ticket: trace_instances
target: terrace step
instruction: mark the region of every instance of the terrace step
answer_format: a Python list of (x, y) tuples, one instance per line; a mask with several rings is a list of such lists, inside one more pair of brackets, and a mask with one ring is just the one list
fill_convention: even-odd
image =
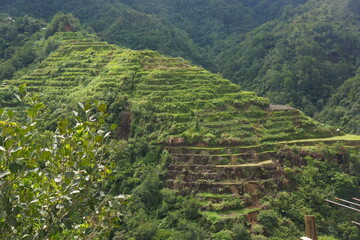
[(274, 179), (270, 179), (255, 181), (222, 181), (224, 182), (216, 181), (209, 181), (205, 180), (188, 182), (186, 181), (180, 181), (172, 179), (168, 179), (165, 183), (166, 187), (172, 189), (176, 189), (184, 191), (189, 190), (196, 193), (209, 192), (215, 194), (233, 194), (235, 190), (237, 194), (243, 195), (244, 193), (248, 193), (254, 195), (261, 195), (266, 193), (265, 189), (269, 191), (273, 190), (274, 183)]
[(261, 145), (239, 146), (225, 146), (211, 147), (203, 146), (205, 147), (189, 146), (167, 146), (166, 148), (169, 152), (171, 154), (205, 154), (209, 155), (228, 154), (238, 154), (242, 153), (247, 154), (257, 153), (255, 154), (265, 153), (269, 152), (270, 153), (276, 150), (276, 146), (273, 144), (263, 144)]
[(276, 164), (271, 160), (261, 162), (257, 163), (237, 164), (221, 165), (179, 165), (173, 164), (169, 166), (168, 171), (168, 177), (171, 178), (177, 177), (181, 175), (188, 179), (186, 180), (190, 182), (189, 178), (193, 179), (196, 178), (200, 179), (203, 178), (212, 178), (217, 180), (224, 179), (228, 180), (235, 179), (243, 178), (250, 179), (263, 179), (270, 178), (276, 169)]
[(217, 165), (223, 165), (228, 164), (231, 162), (234, 164), (254, 163), (258, 163), (259, 161), (263, 161), (267, 160), (276, 156), (276, 152), (272, 152), (260, 153), (259, 154), (249, 152), (251, 153), (228, 154), (218, 154), (220, 155), (213, 154), (211, 155), (206, 153), (200, 154), (195, 154), (191, 153), (187, 154), (172, 154), (173, 163), (178, 164), (186, 163), (190, 164), (199, 165), (206, 165), (210, 164)]

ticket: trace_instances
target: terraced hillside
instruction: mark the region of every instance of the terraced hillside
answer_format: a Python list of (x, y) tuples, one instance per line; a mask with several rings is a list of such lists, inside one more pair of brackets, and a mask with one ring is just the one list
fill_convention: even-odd
[(345, 140), (327, 137), (342, 135), (334, 129), (318, 123), (294, 108), (270, 104), (267, 99), (258, 97), (252, 92), (241, 91), (239, 87), (217, 74), (213, 74), (181, 58), (165, 57), (153, 51), (136, 51), (97, 41), (96, 38), (85, 38), (79, 33), (58, 33), (51, 38), (61, 43), (59, 48), (44, 61), (30, 74), (17, 79), (7, 80), (0, 87), (1, 103), (0, 107), (19, 109), (19, 103), (13, 93), (18, 85), (26, 83), (28, 91), (37, 93), (53, 112), (49, 124), (58, 117), (65, 117), (78, 107), (79, 102), (103, 101), (109, 106), (109, 121), (118, 125), (115, 137), (123, 139), (141, 137), (165, 147), (172, 157), (166, 178), (166, 186), (187, 193), (195, 193), (203, 203), (202, 214), (209, 219), (230, 219), (246, 216), (249, 222), (253, 222), (257, 211), (263, 207), (258, 200), (268, 193), (277, 191), (282, 185), (283, 170), (276, 153), (282, 144), (313, 144), (319, 142)]
[(76, 107), (78, 102), (83, 102), (93, 100), (103, 100), (109, 105), (113, 116), (112, 121), (119, 123), (119, 133), (129, 133), (124, 137), (141, 136), (169, 145), (190, 144), (202, 142), (209, 145), (251, 145), (263, 142), (330, 136), (336, 133), (329, 128), (324, 127), (306, 116), (298, 110), (289, 108), (281, 109), (274, 109), (270, 107), (267, 99), (258, 97), (253, 93), (241, 91), (238, 86), (216, 74), (212, 74), (200, 67), (194, 66), (184, 59), (166, 57), (152, 51), (137, 51), (121, 48), (99, 41), (94, 38), (83, 38), (80, 33), (57, 33), (53, 38), (60, 42), (60, 47), (43, 62), (29, 75), (16, 79), (5, 81), (1, 88), (2, 94), (9, 93), (2, 100), (1, 106), (16, 107), (17, 103), (10, 90), (21, 84), (26, 83), (29, 91), (38, 92), (42, 98), (54, 111), (54, 118), (63, 114)]
[[(259, 200), (266, 196), (272, 196), (285, 188), (289, 181), (286, 176), (283, 164), (284, 154), (281, 149), (285, 146), (295, 146), (303, 151), (305, 155), (310, 155), (314, 154), (313, 158), (320, 157), (318, 148), (322, 145), (329, 145), (334, 147), (337, 143), (344, 147), (348, 150), (358, 154), (360, 149), (360, 136), (354, 135), (346, 135), (329, 138), (311, 139), (307, 139), (287, 141), (268, 143), (250, 146), (219, 146), (215, 147), (205, 146), (168, 146), (167, 149), (172, 157), (172, 161), (168, 168), (166, 186), (179, 191), (184, 194), (195, 194), (202, 204), (201, 210), (201, 214), (212, 223), (220, 226), (229, 222), (237, 221), (245, 218), (248, 223), (252, 224), (256, 224), (256, 217), (259, 211), (268, 207)], [(297, 162), (296, 157), (292, 156), (290, 161)]]
[(256, 184), (260, 189), (272, 182), (276, 165), (274, 161), (276, 153), (273, 145), (257, 145), (259, 146), (237, 147), (172, 147), (168, 147), (168, 150), (173, 157), (173, 161), (169, 168), (168, 177), (169, 175), (168, 186), (172, 188), (181, 188), (182, 190), (191, 189), (191, 191), (200, 192), (209, 191), (215, 194), (226, 194), (243, 195), (246, 191), (247, 186), (251, 184), (254, 188)]

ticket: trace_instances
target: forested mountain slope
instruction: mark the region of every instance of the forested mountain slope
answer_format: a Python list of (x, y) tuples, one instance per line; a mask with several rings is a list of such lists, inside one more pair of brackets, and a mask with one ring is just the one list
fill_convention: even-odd
[(175, 26), (186, 31), (193, 40), (202, 47), (212, 48), (218, 42), (225, 39), (233, 34), (244, 33), (263, 23), (278, 17), (282, 15), (282, 10), (286, 5), (289, 10), (290, 8), (306, 2), (306, 0), (296, 0), (286, 1), (282, 0), (270, 1), (259, 0), (251, 1), (244, 0), (230, 1), (217, 0), (211, 1), (171, 1), (167, 0), (163, 1), (155, 0), (146, 1), (140, 0), (131, 1), (125, 0), (119, 0), (138, 11), (156, 15), (166, 19)]
[(155, 240), (220, 239), (296, 239), (303, 234), (303, 215), (317, 214), (320, 235), (331, 235), (330, 239), (359, 239), (359, 230), (348, 221), (358, 220), (358, 216), (328, 206), (324, 199), (338, 197), (349, 198), (359, 193), (359, 137), (346, 135), (332, 127), (318, 123), (296, 109), (281, 105), (270, 105), (269, 100), (243, 90), (218, 74), (214, 74), (182, 58), (165, 56), (150, 50), (134, 50), (106, 43), (83, 30), (78, 21), (69, 15), (58, 14), (40, 34), (44, 37), (34, 43), (34, 50), (47, 49), (44, 59), (22, 76), (4, 80), (0, 88), (0, 233), (0, 238), (11, 239), (32, 237), (36, 239), (52, 238), (57, 239), (81, 238), (86, 239), (151, 239)]
[(267, 23), (248, 34), (245, 40), (238, 45), (229, 48), (218, 56), (219, 63), (223, 68), (222, 72), (227, 77), (240, 84), (246, 89), (251, 89), (269, 98), (276, 103), (290, 104), (302, 109), (308, 114), (312, 115), (322, 110), (328, 99), (344, 81), (354, 75), (359, 64), (360, 38), (360, 24), (352, 13), (345, 7), (330, 1), (329, 3), (317, 4), (306, 13), (284, 21), (277, 20)]
[(8, 13), (12, 15), (19, 16), (27, 14), (34, 17), (50, 20), (54, 15), (60, 11), (68, 13), (72, 13), (86, 25), (94, 29), (101, 38), (109, 42), (135, 49), (152, 49), (168, 55), (185, 57), (205, 66), (212, 66), (206, 58), (203, 52), (189, 37), (185, 31), (175, 27), (160, 17), (136, 11), (130, 7), (117, 1), (102, 0), (102, 1), (91, 0), (69, 1), (53, 1), (48, 5), (48, 1), (40, 0), (36, 0), (31, 2), (19, 0), (20, 1), (6, 1), (0, 7), (0, 11)]
[(292, 7), (306, 2), (306, 0), (295, 0), (289, 1), (279, 0), (270, 2), (261, 0), (253, 1), (188, 1), (111, 1), (107, 0), (97, 1), (54, 1), (50, 4), (43, 0), (37, 0), (30, 2), (19, 0), (15, 1), (7, 1), (0, 7), (0, 11), (6, 12), (12, 15), (22, 15), (26, 14), (36, 17), (40, 17), (50, 20), (58, 11), (71, 12), (85, 24), (92, 27), (104, 40), (136, 49), (151, 49), (167, 55), (184, 57), (215, 71), (218, 70), (212, 60), (215, 55), (222, 50), (227, 43), (223, 41), (235, 34), (240, 35), (269, 20), (276, 18), (282, 14), (282, 9), (287, 5), (287, 13), (291, 12)]
[(356, 76), (347, 80), (341, 85), (337, 91), (329, 100), (323, 111), (319, 114), (318, 118), (322, 121), (327, 122), (331, 124), (340, 128), (344, 128), (344, 130), (358, 134), (360, 133), (360, 74), (359, 68), (356, 75)]
[(34, 51), (34, 42), (38, 41), (43, 36), (39, 33), (41, 29), (46, 26), (46, 22), (26, 16), (20, 17), (12, 17), (0, 14), (0, 82), (4, 79), (10, 79), (19, 70), (24, 70), (18, 73), (17, 78), (26, 72), (25, 71), (34, 61), (42, 59), (47, 56), (44, 51)]
[[(184, 57), (214, 72), (220, 72), (227, 78), (248, 90), (254, 91), (271, 99), (273, 103), (289, 104), (303, 110), (306, 114), (315, 115), (323, 109), (329, 98), (345, 80), (354, 76), (359, 64), (359, 4), (354, 0), (345, 1), (321, 0), (265, 1), (261, 0), (251, 1), (244, 0), (234, 1), (144, 1), (140, 0), (132, 1), (94, 1), (53, 1), (49, 4), (43, 0), (27, 1), (18, 0), (14, 1), (5, 1), (0, 7), (0, 11), (19, 16), (26, 14), (35, 17), (41, 17), (49, 20), (58, 11), (71, 12), (85, 24), (95, 30), (100, 38), (109, 42), (135, 49), (152, 49), (166, 55)], [(8, 67), (2, 74), (4, 78), (10, 76), (14, 69)]]

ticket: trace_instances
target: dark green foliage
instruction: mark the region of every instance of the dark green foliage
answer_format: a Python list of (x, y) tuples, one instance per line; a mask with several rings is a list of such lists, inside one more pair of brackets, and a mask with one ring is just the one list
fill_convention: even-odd
[(240, 223), (235, 223), (233, 226), (232, 230), (234, 238), (234, 240), (248, 240), (250, 239), (250, 235), (248, 230), (245, 228), (244, 224)]
[(180, 219), (178, 224), (178, 228), (181, 232), (179, 239), (184, 239), (182, 240), (188, 239), (201, 240), (205, 240), (207, 237), (207, 235), (205, 231), (203, 230), (199, 224), (195, 222), (191, 222), (184, 219)]
[[(160, 207), (155, 207), (145, 211), (142, 207), (142, 203), (139, 204), (135, 202), (130, 204), (124, 213), (124, 224), (120, 227), (115, 235), (115, 239), (128, 239), (132, 237), (136, 239), (165, 239), (178, 240), (197, 239), (199, 240), (204, 239), (208, 239), (211, 233), (205, 232), (204, 226), (201, 226), (198, 222), (189, 220), (188, 211), (183, 209), (188, 209), (187, 206), (189, 199), (179, 196), (173, 191), (165, 188), (160, 191), (161, 197)], [(195, 211), (199, 210), (194, 208)], [(196, 199), (190, 200), (190, 202)]]
[(209, 68), (216, 69), (211, 59), (213, 54), (209, 54), (209, 48), (216, 53), (224, 49), (224, 44), (223, 40), (227, 38), (232, 39), (234, 34), (241, 34), (281, 14), (282, 9), (287, 5), (287, 14), (291, 12), (291, 6), (296, 6), (307, 1), (305, 0), (279, 0), (270, 2), (264, 0), (250, 1), (225, 1), (221, 0), (211, 1), (159, 1), (155, 0), (149, 1), (115, 1), (105, 0), (100, 2), (95, 0), (52, 1), (50, 4), (43, 0), (35, 0), (29, 5), (25, 0), (18, 0), (5, 3), (2, 7), (4, 11), (14, 15), (20, 15), (26, 13), (32, 16), (40, 17), (50, 20), (58, 11), (71, 12), (78, 18), (91, 27), (103, 38), (107, 41), (136, 49), (152, 49), (168, 55), (184, 57)]
[(47, 25), (45, 33), (45, 38), (49, 38), (48, 37), (53, 35), (57, 32), (75, 32), (80, 31), (81, 27), (79, 20), (72, 15), (71, 14), (67, 15), (63, 13), (57, 13), (52, 19), (50, 23)]
[(219, 232), (212, 235), (211, 240), (231, 240), (235, 239), (233, 237), (233, 233), (229, 230), (223, 230)]
[[(339, 197), (345, 199), (350, 199), (358, 194), (358, 176), (351, 175), (349, 166), (357, 167), (360, 159), (351, 157), (358, 154), (358, 150), (352, 151), (348, 150), (346, 154), (339, 158), (341, 152), (345, 152), (344, 146), (338, 145), (331, 147), (321, 145), (309, 152), (301, 150), (301, 148), (293, 147), (291, 151), (284, 149), (283, 156), (284, 158), (282, 163), (289, 168), (285, 168), (285, 176), (289, 181), (287, 185), (286, 192), (281, 192), (272, 198), (265, 197), (270, 203), (273, 206), (271, 210), (261, 211), (258, 216), (258, 220), (264, 227), (265, 233), (269, 236), (276, 236), (282, 239), (291, 236), (296, 237), (300, 235), (297, 226), (303, 226), (304, 222), (303, 215), (315, 215), (320, 234), (336, 236), (341, 239), (348, 239), (350, 235), (354, 237), (359, 237), (359, 228), (347, 228), (349, 220), (359, 219), (357, 213), (331, 205), (325, 202), (324, 199), (334, 199), (334, 197)], [(317, 160), (309, 156), (309, 155), (317, 156)], [(299, 155), (294, 159), (294, 153)]]
[(11, 79), (16, 71), (27, 67), (34, 62), (37, 57), (37, 54), (33, 46), (35, 42), (41, 38), (40, 30), (47, 24), (43, 21), (26, 16), (20, 17), (13, 17), (0, 14), (0, 82), (5, 79)]
[(183, 204), (182, 212), (186, 217), (186, 218), (190, 220), (194, 220), (198, 219), (200, 215), (199, 213), (199, 209), (201, 205), (200, 204), (196, 199), (190, 198), (190, 199), (186, 201), (184, 205)]
[(157, 208), (161, 201), (161, 195), (160, 191), (162, 188), (162, 183), (157, 172), (152, 172), (147, 175), (147, 176), (139, 186), (135, 188), (132, 192), (132, 196), (136, 202), (141, 203), (143, 204), (145, 209), (153, 209)]
[(275, 211), (271, 210), (263, 210), (258, 214), (257, 219), (261, 225), (263, 225), (268, 232), (269, 230), (269, 233), (273, 231), (277, 228), (279, 227), (279, 219), (278, 221), (279, 216), (278, 215)]
[(357, 15), (358, 19), (360, 19), (359, 15), (360, 13), (360, 5), (359, 1), (353, 0), (349, 0), (348, 4), (349, 10), (350, 8), (353, 12), (353, 13)]
[[(244, 87), (257, 92), (264, 96), (269, 97), (273, 103), (286, 103), (302, 109), (306, 114), (311, 115), (318, 113), (325, 105), (328, 99), (345, 80), (353, 75), (355, 70), (358, 66), (358, 57), (359, 33), (358, 22), (352, 18), (347, 9), (337, 6), (316, 3), (314, 7), (308, 4), (306, 13), (286, 20), (278, 20), (270, 22), (250, 32), (242, 43), (231, 47), (219, 55), (218, 61), (225, 76), (239, 83)], [(339, 12), (335, 12), (334, 8), (338, 7)]]
[(13, 65), (14, 64), (9, 63), (2, 63), (0, 66), (0, 79), (8, 79), (12, 78), (14, 71), (15, 73), (15, 69)]
[(137, 228), (135, 233), (134, 235), (135, 239), (140, 240), (145, 240), (152, 239), (156, 233), (157, 231), (157, 224), (155, 221), (151, 221), (149, 222), (143, 223)]
[(201, 46), (213, 46), (216, 42), (225, 38), (234, 33), (242, 33), (262, 23), (279, 15), (283, 7), (287, 5), (297, 5), (306, 1), (302, 0), (288, 1), (279, 0), (270, 2), (261, 0), (249, 1), (225, 1), (221, 0), (209, 1), (167, 1), (152, 0), (148, 1), (140, 0), (131, 1), (125, 0), (120, 0), (138, 11), (157, 15), (165, 18), (173, 24), (178, 27), (185, 30), (192, 38), (197, 43)]
[(353, 133), (358, 134), (360, 133), (360, 93), (360, 69), (358, 69), (357, 75), (353, 78), (351, 78), (344, 82), (334, 95), (329, 99), (328, 103), (325, 107), (323, 111), (319, 114), (318, 119), (324, 122), (327, 122), (332, 125), (338, 127), (342, 130)]

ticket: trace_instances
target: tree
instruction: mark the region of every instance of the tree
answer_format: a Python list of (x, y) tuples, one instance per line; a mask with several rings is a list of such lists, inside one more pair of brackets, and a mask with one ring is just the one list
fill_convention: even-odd
[(67, 119), (59, 120), (57, 131), (53, 132), (41, 130), (41, 120), (44, 116), (39, 115), (47, 108), (42, 102), (38, 102), (35, 97), (29, 99), (23, 85), (16, 97), (24, 104), (24, 110), (27, 114), (27, 123), (18, 122), (14, 112), (0, 109), (0, 181), (0, 239), (22, 239), (30, 236), (34, 239), (67, 239), (77, 237), (83, 239), (97, 239), (109, 236), (111, 228), (116, 226), (121, 199), (110, 196), (105, 186), (106, 180), (111, 173), (111, 165), (107, 156), (108, 152), (106, 142), (109, 135), (104, 126), (106, 113), (106, 106), (97, 102), (96, 111), (88, 104), (79, 104), (84, 112), (85, 120), (75, 111), (75, 124), (71, 124)]
[(45, 34), (46, 39), (50, 36), (51, 36), (57, 32), (75, 32), (80, 30), (81, 29), (81, 25), (78, 19), (76, 18), (71, 14), (66, 14), (59, 12), (61, 13), (56, 14), (48, 25)]

